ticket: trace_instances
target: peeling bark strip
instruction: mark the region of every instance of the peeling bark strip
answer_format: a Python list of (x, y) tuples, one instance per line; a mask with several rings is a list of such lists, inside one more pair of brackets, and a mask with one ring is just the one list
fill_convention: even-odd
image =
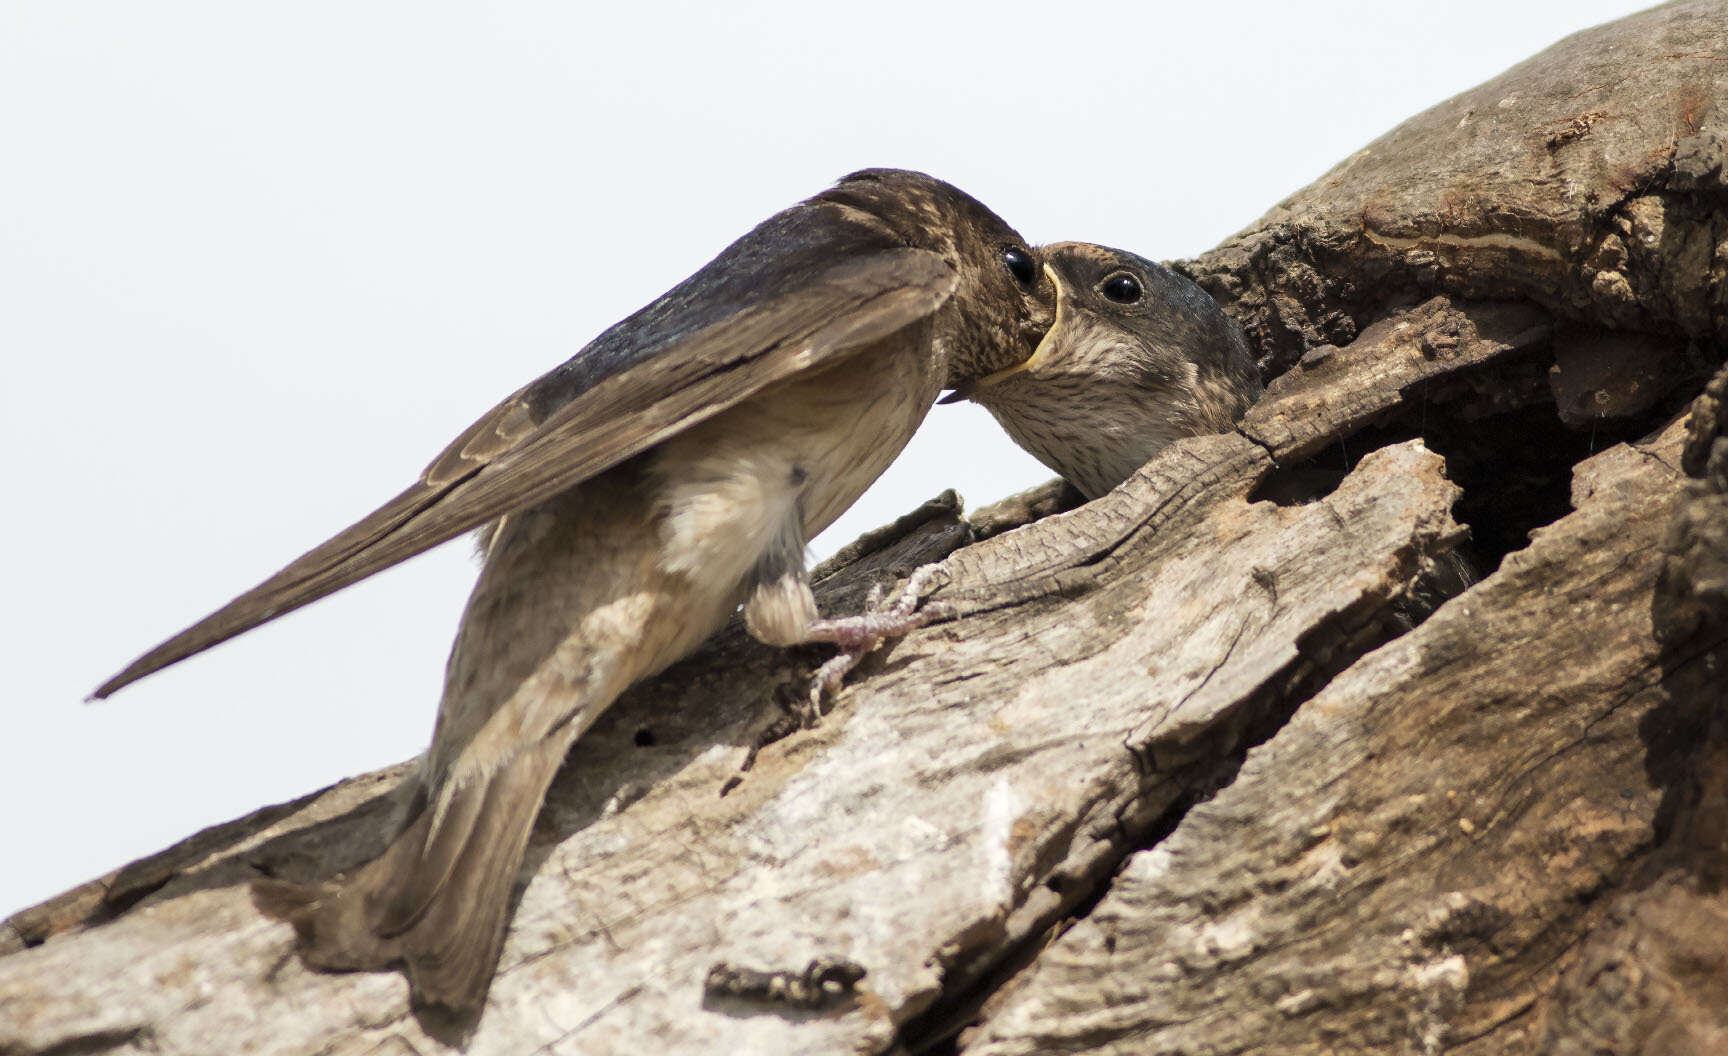
[[(575, 749), (539, 817), (492, 1002), (472, 1035), (409, 1007), (399, 974), (309, 974), (292, 955), (292, 933), (250, 905), (252, 877), (323, 877), (375, 855), (393, 826), (396, 767), (225, 824), (11, 919), (0, 933), (0, 1053), (187, 1053), (854, 1052), (1709, 1052), (1728, 1051), (1728, 899), (1728, 506), (1728, 285), (1728, 13), (1720, 3), (1674, 3), (1574, 38), (1396, 129), (1188, 269), (1257, 337), (1272, 386), (1237, 432), (1176, 443), (1116, 491), (1083, 507), (1051, 485), (963, 518), (951, 493), (850, 547), (818, 573), (825, 610), (855, 610), (869, 588), (942, 560), (957, 615), (868, 659), (821, 726), (768, 745), (740, 781), (739, 765), (780, 717), (772, 701), (824, 655), (770, 650), (731, 627), (693, 658), (629, 694)], [(1475, 585), (1445, 574), (1462, 551), (1487, 574)]]
[(1493, 1051), (1530, 1051), (1541, 995), (1554, 986), (1560, 959), (1601, 915), (1589, 903), (1628, 879), (1653, 843), (1664, 783), (1648, 773), (1640, 727), (1669, 699), (1648, 603), (1661, 557), (1656, 546), (1676, 506), (1677, 425), (1646, 451), (1617, 447), (1579, 468), (1591, 480), (1591, 497), (1483, 583), (1443, 606), (1423, 626), (1361, 660), (1304, 705), (1287, 727), (1251, 753), (1234, 783), (1190, 812), (1169, 839), (1131, 859), (1102, 902), (1001, 996), (963, 1048), (970, 1054), (1179, 1051), (1201, 1037), (1219, 1051), (1438, 1051), (1493, 1034)]
[[(1242, 702), (1279, 685), (1316, 629), (1396, 597), (1422, 561), (1456, 536), (1439, 459), (1414, 442), (1375, 452), (1325, 500), (1293, 508), (1244, 501), (1266, 456), (1245, 458), (1169, 516), (1164, 530), (1182, 546), (1133, 575), (1106, 577), (1079, 602), (1034, 601), (914, 637), (813, 732), (768, 747), (741, 787), (722, 800), (716, 793), (735, 768), (744, 744), (776, 675), (776, 656), (737, 635), (621, 704), (616, 717), (578, 747), (541, 823), (533, 880), (524, 894), (475, 1051), (519, 1051), (581, 1034), (581, 1046), (654, 1051), (820, 1051), (882, 1048), (945, 984), (1049, 925), (1115, 866), (1147, 821), (1186, 789), (1174, 765), (1205, 730), (1228, 730)], [(37, 1049), (95, 1021), (111, 1032), (150, 1024), (156, 1045), (190, 1052), (217, 1035), (243, 1051), (314, 1051), (336, 1040), (363, 1047), (396, 1035), (419, 1047), (436, 1027), (410, 1018), (395, 975), (317, 976), (288, 958), (289, 934), (250, 909), (235, 859), (182, 876), (118, 919), (0, 960), (0, 1009)], [(869, 972), (844, 1016), (690, 1014), (715, 960), (792, 972), (819, 956), (842, 956)], [(240, 857), (284, 873), (325, 854), (357, 859), (383, 834), (377, 812), (361, 820), (289, 818)], [(244, 1007), (342, 1008), (340, 1014), (235, 1022)], [(81, 971), (100, 951), (127, 951), (111, 975)], [(197, 991), (217, 978), (234, 999), (195, 1007)], [(1260, 451), (1242, 438), (1218, 437), (1188, 447)], [(1172, 507), (1146, 474), (1139, 479), (1147, 508)], [(1084, 710), (1052, 705), (1077, 686), (1088, 687)], [(1265, 587), (1265, 568), (1292, 570), (1295, 581)], [(1321, 574), (1343, 548), (1353, 555), (1344, 574)], [(652, 748), (630, 746), (642, 727), (654, 730)]]

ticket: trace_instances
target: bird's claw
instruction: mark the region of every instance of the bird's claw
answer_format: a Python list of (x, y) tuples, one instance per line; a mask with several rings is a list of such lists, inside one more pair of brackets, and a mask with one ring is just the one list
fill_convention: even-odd
[(886, 604), (881, 584), (871, 587), (863, 614), (817, 621), (810, 627), (809, 640), (833, 643), (840, 651), (820, 666), (811, 680), (809, 724), (823, 713), (823, 702), (828, 694), (838, 689), (847, 674), (867, 655), (887, 639), (898, 637), (935, 621), (952, 618), (955, 610), (952, 605), (941, 602), (921, 605), (925, 593), (946, 583), (950, 576), (940, 564), (927, 564), (915, 570), (898, 596)]

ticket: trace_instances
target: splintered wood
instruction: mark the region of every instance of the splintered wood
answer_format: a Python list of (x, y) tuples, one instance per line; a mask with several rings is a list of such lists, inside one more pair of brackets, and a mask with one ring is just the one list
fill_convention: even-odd
[(1667, 1053), (1728, 1051), (1728, 691), (1728, 371), (1692, 406), (1728, 341), (1728, 10), (1691, 0), (1581, 34), (1399, 127), (1202, 259), (1181, 265), (1247, 327), (1271, 385), (1236, 432), (1175, 443), (1114, 492), (1085, 505), (1054, 484), (964, 517), (950, 493), (838, 554), (816, 576), (824, 612), (856, 611), (869, 590), (941, 561), (939, 599), (955, 614), (869, 656), (814, 730), (785, 717), (824, 650), (769, 650), (731, 626), (692, 658), (629, 693), (574, 749), (538, 820), (499, 973), (477, 1025), (411, 1008), (398, 973), (314, 974), (296, 960), (292, 930), (253, 908), (252, 878), (322, 878), (377, 854), (400, 815), (396, 766), (233, 821), (11, 918), (0, 932), (0, 1053), (902, 1053), (949, 1045), (961, 1053)]

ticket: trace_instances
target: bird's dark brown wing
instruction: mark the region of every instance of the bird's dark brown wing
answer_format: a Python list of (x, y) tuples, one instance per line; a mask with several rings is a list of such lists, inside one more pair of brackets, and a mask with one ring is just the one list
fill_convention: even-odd
[[(781, 381), (832, 363), (933, 313), (954, 291), (957, 273), (938, 253), (899, 247), (840, 255), (840, 262), (794, 274), (780, 268), (766, 295), (750, 299), (730, 280), (705, 299), (702, 272), (617, 328), (620, 339), (605, 347), (610, 331), (573, 360), (514, 394), (464, 432), (428, 467), (420, 482), (225, 606), (145, 654), (94, 691), (95, 699), (507, 513), (540, 502)], [(597, 370), (576, 370), (593, 351), (612, 357)]]

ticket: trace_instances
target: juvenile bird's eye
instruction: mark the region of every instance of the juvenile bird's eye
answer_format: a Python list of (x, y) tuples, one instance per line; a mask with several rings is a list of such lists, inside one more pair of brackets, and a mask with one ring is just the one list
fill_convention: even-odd
[(1002, 260), (1009, 272), (1020, 285), (1030, 287), (1036, 279), (1036, 269), (1030, 254), (1018, 248), (1009, 247), (1003, 250)]
[(1124, 273), (1118, 273), (1105, 279), (1099, 288), (1106, 298), (1116, 303), (1129, 304), (1138, 301), (1142, 295), (1142, 286), (1134, 276)]

